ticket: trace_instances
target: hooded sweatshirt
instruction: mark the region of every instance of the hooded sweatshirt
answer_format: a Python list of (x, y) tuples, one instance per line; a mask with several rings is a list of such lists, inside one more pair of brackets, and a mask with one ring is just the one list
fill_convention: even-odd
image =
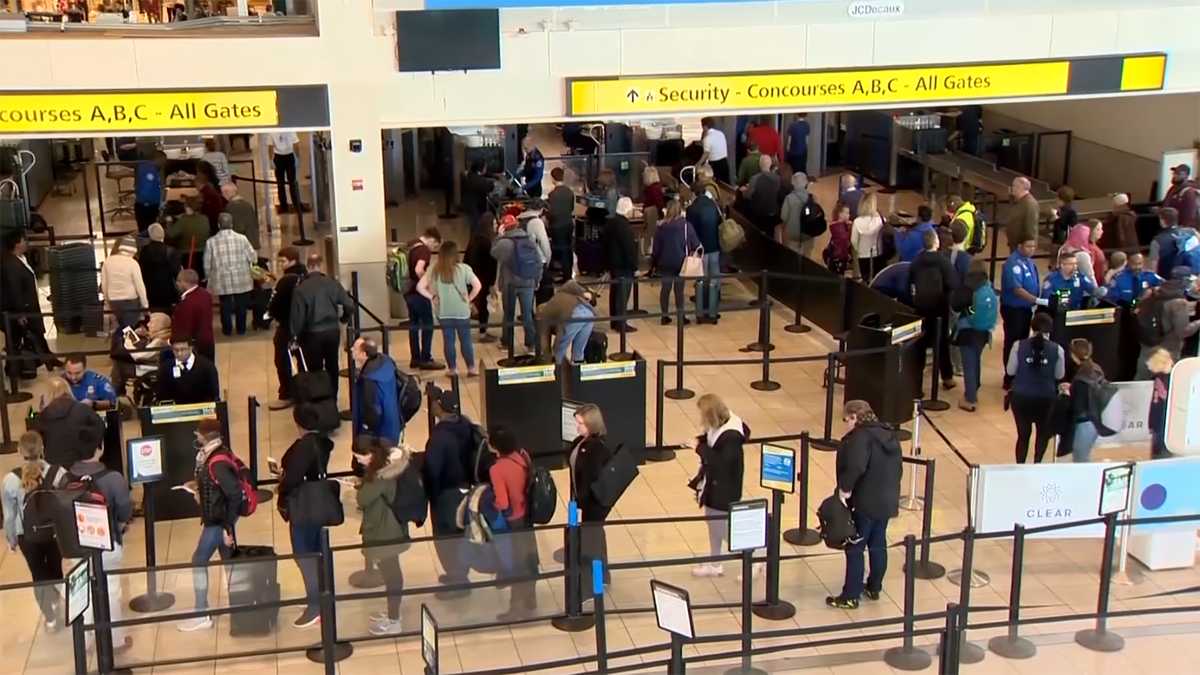
[(837, 489), (851, 494), (849, 505), (855, 510), (870, 518), (881, 520), (897, 516), (902, 469), (902, 450), (892, 428), (876, 420), (860, 423), (844, 436), (836, 457)]
[(43, 435), (46, 460), (52, 464), (69, 467), (77, 461), (90, 456), (103, 439), (105, 431), (104, 422), (92, 409), (68, 396), (63, 396), (50, 401), (36, 418), (35, 429)]
[(730, 503), (741, 500), (744, 469), (743, 444), (751, 431), (737, 415), (731, 414), (729, 419), (719, 428), (708, 430), (698, 438), (697, 452), (701, 461), (700, 473), (692, 481), (691, 486), (696, 487), (703, 481), (699, 502), (703, 506), (722, 511), (728, 511)]
[[(357, 494), (357, 502), (362, 511), (360, 532), (364, 543), (382, 542), (408, 538), (408, 527), (397, 520), (389, 505), (396, 499), (397, 479), (407, 470), (412, 459), (412, 453), (403, 447), (394, 447), (391, 451), (388, 464), (380, 469), (373, 480), (364, 480)], [(406, 545), (401, 543), (389, 546), (373, 547), (366, 550), (372, 559), (398, 555)]]

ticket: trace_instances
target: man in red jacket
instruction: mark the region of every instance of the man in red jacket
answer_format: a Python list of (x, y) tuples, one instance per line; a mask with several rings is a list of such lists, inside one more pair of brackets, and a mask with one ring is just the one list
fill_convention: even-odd
[(175, 307), (172, 316), (172, 337), (191, 340), (196, 352), (215, 362), (215, 349), (213, 325), (213, 301), (210, 293), (199, 285), (199, 278), (196, 272), (190, 269), (182, 269), (176, 278), (176, 286), (182, 297)]

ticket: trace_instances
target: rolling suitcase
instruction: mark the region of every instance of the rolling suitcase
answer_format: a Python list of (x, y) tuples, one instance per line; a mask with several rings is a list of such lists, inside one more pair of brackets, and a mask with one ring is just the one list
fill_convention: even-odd
[(230, 632), (231, 636), (271, 634), (277, 624), (279, 610), (277, 606), (253, 608), (255, 606), (280, 601), (280, 588), (277, 578), (277, 565), (274, 548), (266, 546), (239, 546), (234, 549), (228, 569), (228, 595), (230, 606), (248, 606), (252, 608), (232, 612), (230, 616)]

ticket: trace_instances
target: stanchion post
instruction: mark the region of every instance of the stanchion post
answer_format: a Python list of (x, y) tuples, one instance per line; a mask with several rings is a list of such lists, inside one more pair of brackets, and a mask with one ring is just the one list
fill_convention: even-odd
[(959, 632), (960, 638), (959, 643), (956, 647), (959, 663), (971, 664), (981, 662), (986, 654), (983, 648), (969, 641), (966, 636), (967, 626), (969, 622), (970, 591), (972, 587), (971, 580), (973, 568), (973, 556), (975, 540), (975, 527), (967, 526), (963, 532), (963, 552), (961, 577), (962, 581), (959, 585)]
[(356, 336), (351, 325), (347, 325), (345, 340), (346, 345), (345, 349), (347, 360), (347, 367), (345, 370), (348, 382), (348, 387), (347, 391), (349, 407), (345, 410), (340, 411), (340, 416), (343, 421), (353, 421), (355, 406), (357, 402), (354, 392), (355, 373), (356, 369), (352, 353), (353, 346)]
[(16, 443), (12, 441), (10, 422), (8, 412), (7, 392), (3, 379), (3, 373), (6, 365), (4, 354), (0, 352), (0, 455), (14, 453), (16, 450)]
[(1116, 513), (1110, 513), (1105, 516), (1105, 532), (1101, 563), (1096, 622), (1094, 628), (1078, 631), (1075, 636), (1076, 643), (1093, 651), (1106, 652), (1120, 651), (1125, 646), (1123, 637), (1107, 629), (1107, 623), (1116, 537)]
[(778, 621), (788, 619), (794, 616), (796, 611), (792, 604), (779, 598), (781, 525), (784, 494), (779, 490), (772, 490), (771, 511), (768, 522), (767, 543), (766, 584), (765, 602), (754, 604), (752, 609), (754, 614), (761, 618)]
[(248, 400), (248, 435), (249, 451), (248, 449), (251, 478), (251, 482), (255, 489), (260, 503), (270, 501), (274, 494), (270, 490), (259, 487), (260, 481), (260, 464), (258, 436), (258, 409), (260, 405), (255, 395), (249, 395)]
[(322, 639), (321, 647), (314, 647), (306, 650), (306, 657), (313, 663), (326, 663), (326, 673), (330, 672), (330, 664), (342, 661), (352, 655), (354, 650), (353, 645), (346, 641), (337, 641), (337, 625), (336, 606), (334, 594), (335, 580), (333, 565), (333, 554), (330, 547), (328, 530), (324, 528), (322, 532), (320, 564), (318, 568), (321, 619)]
[(83, 619), (80, 618), (72, 623), (72, 642), (74, 666), (74, 671), (75, 675), (88, 675), (88, 663), (86, 639)]
[(930, 561), (930, 556), (932, 529), (932, 520), (934, 500), (934, 484), (936, 463), (934, 458), (928, 458), (925, 465), (924, 490), (920, 554), (914, 572), (916, 578), (924, 580), (931, 580), (940, 578), (947, 573), (943, 565)]
[(948, 603), (946, 610), (946, 618), (945, 627), (940, 639), (938, 673), (940, 675), (959, 675), (959, 646), (961, 642), (959, 606), (955, 603)]
[(675, 449), (664, 447), (664, 395), (665, 362), (660, 359), (656, 361), (655, 398), (655, 439), (654, 446), (646, 448), (642, 457), (648, 462), (658, 462), (675, 460), (676, 454)]
[(608, 666), (607, 661), (607, 649), (603, 581), (604, 562), (598, 559), (591, 561), (593, 586), (591, 590), (594, 604), (596, 653), (597, 657), (597, 672), (601, 674), (607, 673)]
[[(921, 401), (922, 407), (927, 410), (936, 412), (949, 410), (950, 404), (939, 398), (941, 357), (942, 345), (945, 335), (944, 325), (945, 317), (935, 317), (934, 323), (935, 333), (933, 343), (933, 351), (931, 381), (931, 398)], [(923, 348), (919, 344), (917, 348)]]
[(833, 409), (834, 405), (834, 390), (836, 382), (837, 353), (828, 353), (825, 374), (825, 403), (823, 437), (819, 439), (811, 439), (810, 444), (817, 449), (823, 451), (835, 451), (839, 445), (838, 441), (832, 438)]
[(554, 627), (565, 632), (578, 632), (590, 629), (594, 624), (594, 615), (582, 613), (581, 581), (579, 565), (580, 559), (580, 538), (579, 515), (577, 503), (572, 499), (568, 504), (567, 543), (565, 561), (564, 590), (566, 615), (553, 618), (551, 622)]
[(156, 556), (156, 503), (157, 481), (144, 484), (143, 513), (146, 565), (148, 569), (146, 575), (147, 590), (145, 594), (132, 598), (129, 605), (132, 610), (141, 613), (162, 611), (173, 606), (175, 599), (172, 593), (159, 593), (157, 587)]
[(769, 332), (770, 312), (770, 302), (768, 298), (769, 278), (769, 273), (765, 268), (760, 274), (757, 304), (759, 308), (759, 321), (757, 339), (740, 350), (744, 352), (763, 351), (769, 352), (774, 349), (774, 345), (770, 342)]
[(648, 311), (640, 308), (640, 297), (639, 288), (642, 284), (638, 282), (638, 277), (632, 277), (632, 309), (625, 310), (624, 313), (630, 315), (643, 315), (648, 314)]
[(351, 272), (351, 297), (353, 298), (355, 306), (353, 311), (351, 324), (356, 334), (361, 334), (361, 307), (359, 281), (359, 274), (356, 270)]
[[(20, 403), (33, 399), (32, 393), (21, 391), (19, 385), (19, 380), (15, 372), (8, 373), (10, 389), (6, 396), (3, 411), (7, 417), (7, 404)], [(3, 313), (4, 333), (7, 337), (13, 335), (10, 315), (6, 312)], [(12, 354), (8, 354), (7, 361), (15, 361), (19, 363), (23, 360), (21, 355), (18, 351), (15, 360)], [(5, 350), (13, 350), (13, 342), (8, 342)], [(3, 379), (4, 373), (0, 371), (0, 387), (3, 387)]]
[(793, 308), (794, 316), (792, 323), (784, 327), (785, 332), (796, 334), (802, 334), (810, 331), (811, 327), (802, 322), (802, 311), (806, 288), (801, 285), (797, 285), (798, 291), (795, 304)]
[(91, 564), (94, 575), (94, 581), (92, 607), (94, 622), (95, 643), (97, 654), (97, 668), (100, 673), (109, 674), (116, 672), (114, 665), (114, 652), (107, 580), (107, 575), (103, 565), (102, 554), (97, 551), (92, 554), (92, 560)]
[(1036, 646), (1029, 640), (1019, 636), (1021, 592), (1021, 585), (1023, 570), (1023, 553), (1025, 538), (1025, 526), (1014, 523), (1013, 547), (1007, 635), (993, 637), (988, 644), (989, 649), (1002, 657), (1014, 659), (1031, 659), (1037, 652)]
[(670, 664), (668, 672), (674, 675), (686, 675), (686, 663), (683, 657), (683, 646), (684, 642), (683, 637), (675, 633), (671, 633), (670, 650)]
[[(751, 388), (760, 391), (774, 391), (781, 388), (781, 384), (770, 379), (770, 349), (761, 349), (762, 359), (762, 379), (755, 381), (750, 384)], [(770, 344), (770, 323), (769, 319), (764, 322), (762, 334), (766, 344)], [(771, 303), (769, 299), (764, 304), (768, 313)]]
[(752, 625), (753, 619), (752, 602), (753, 550), (749, 549), (742, 552), (742, 570), (741, 625), (740, 629), (741, 647), (741, 661), (740, 666), (726, 671), (726, 675), (766, 675), (766, 671), (753, 667), (751, 654), (753, 629)]
[(695, 397), (695, 392), (684, 387), (683, 379), (684, 359), (684, 310), (682, 304), (677, 303), (676, 310), (676, 387), (665, 392), (665, 396), (674, 400), (686, 400)]
[(783, 535), (783, 539), (790, 544), (798, 546), (813, 546), (821, 542), (819, 531), (808, 528), (808, 500), (809, 488), (808, 484), (810, 453), (810, 440), (809, 435), (806, 431), (801, 433), (800, 446), (799, 469), (797, 474), (799, 523), (797, 528), (787, 530)]
[(883, 660), (888, 666), (900, 670), (913, 671), (926, 669), (932, 662), (932, 657), (925, 651), (915, 647), (914, 642), (915, 620), (915, 578), (912, 573), (916, 557), (916, 538), (910, 534), (904, 538), (905, 561), (904, 572), (903, 642), (902, 646), (889, 649), (883, 654)]

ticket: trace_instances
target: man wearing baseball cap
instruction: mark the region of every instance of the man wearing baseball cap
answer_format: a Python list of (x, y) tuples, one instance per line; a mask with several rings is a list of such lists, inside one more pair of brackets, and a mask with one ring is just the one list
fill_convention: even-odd
[[(482, 444), (481, 432), (460, 412), (459, 401), (454, 392), (433, 387), (431, 391), (431, 410), (436, 420), (425, 447), (422, 475), (429, 503), (434, 536), (462, 533), (455, 523), (457, 508), (467, 493), (470, 486), (480, 479), (475, 475), (476, 453)], [(447, 585), (467, 582), (468, 569), (461, 538), (434, 540), (434, 547), (444, 571), (438, 582)], [(484, 448), (484, 456), (479, 461), (491, 458)], [(479, 467), (486, 473), (487, 466)]]
[(1191, 167), (1185, 164), (1181, 164), (1171, 168), (1172, 173), (1170, 186), (1160, 206), (1175, 208), (1178, 212), (1178, 225), (1187, 228), (1195, 228), (1197, 224), (1197, 184), (1190, 178)]

